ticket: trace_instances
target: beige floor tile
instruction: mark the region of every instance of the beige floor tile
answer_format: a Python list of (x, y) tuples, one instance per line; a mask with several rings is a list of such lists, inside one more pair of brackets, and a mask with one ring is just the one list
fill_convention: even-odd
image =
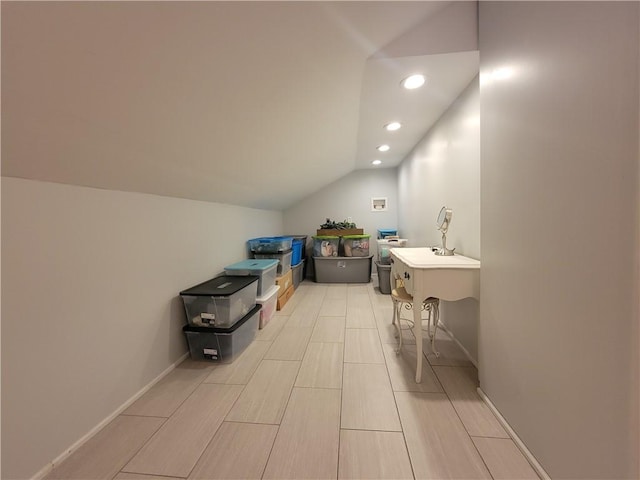
[(166, 419), (151, 417), (125, 416), (118, 416), (64, 461), (53, 469), (45, 478), (50, 479), (111, 479), (161, 426)]
[(391, 386), (385, 365), (355, 364), (350, 364), (344, 363), (341, 428), (348, 429), (394, 431), (401, 431), (400, 424)]
[(154, 475), (137, 474), (133, 473), (121, 472), (112, 480), (184, 480), (184, 479), (177, 477), (158, 476)]
[(210, 363), (200, 362), (194, 362), (190, 360), (185, 360), (124, 411), (122, 415), (135, 415), (165, 417), (169, 417), (206, 377), (213, 367)]
[(236, 385), (201, 384), (145, 445), (138, 453), (122, 470), (127, 472), (182, 477), (186, 477), (192, 469), (231, 407), (238, 397), (243, 387)]
[(220, 427), (189, 477), (191, 479), (260, 479), (264, 470), (279, 427), (275, 425), (262, 425), (224, 422)]
[(209, 374), (204, 381), (206, 383), (238, 384), (246, 384), (253, 374), (272, 343), (264, 341), (254, 340), (241, 355), (229, 364), (219, 364), (214, 366)]
[(337, 474), (340, 410), (340, 390), (326, 389), (294, 388), (263, 477), (267, 479), (299, 479), (314, 478), (323, 479), (336, 478)]
[(345, 317), (324, 317), (320, 316), (317, 320), (311, 337), (310, 342), (333, 342), (344, 343), (345, 333)]
[(413, 474), (403, 435), (401, 432), (381, 432), (375, 431), (341, 430), (340, 439), (339, 468), (338, 479), (413, 479)]
[(369, 284), (348, 284), (347, 287), (347, 296), (354, 295), (369, 295)]
[(488, 437), (509, 438), (509, 436), (488, 407), (477, 393), (478, 382), (477, 377), (477, 371), (475, 367), (459, 367), (435, 366), (433, 368), (444, 389), (468, 432), (470, 436)]
[(326, 290), (325, 299), (329, 298), (330, 299), (346, 299), (348, 287), (347, 284), (328, 284)]
[(319, 311), (319, 316), (345, 316), (347, 308), (347, 302), (346, 297), (340, 298), (325, 298)]
[(257, 334), (255, 339), (261, 341), (273, 341), (287, 322), (289, 318), (288, 316), (274, 316), (264, 327), (263, 329), (258, 330)]
[(368, 295), (349, 295), (347, 300), (346, 319), (346, 324), (347, 328), (376, 328), (376, 324), (373, 309)]
[(313, 329), (312, 327), (293, 327), (285, 326), (280, 332), (265, 355), (263, 359), (276, 360), (302, 360)]
[(299, 304), (297, 308), (292, 312), (286, 325), (286, 327), (313, 327), (319, 314), (322, 301), (308, 294), (304, 304)]
[(396, 392), (395, 396), (410, 457), (416, 479), (490, 479), (491, 477), (469, 436), (445, 394), (406, 392)]
[(292, 361), (263, 360), (231, 410), (225, 420), (231, 421), (251, 423), (279, 424), (281, 420), (301, 363)]
[(436, 339), (436, 349), (440, 354), (439, 358), (433, 354), (430, 340), (423, 334), (423, 349), (430, 364), (434, 366), (474, 366), (462, 350), (450, 336), (440, 328), (438, 328)]
[(515, 444), (511, 439), (487, 438), (474, 437), (472, 439), (492, 475), (495, 480), (538, 480), (539, 477)]
[[(384, 321), (377, 320), (376, 324), (379, 331), (382, 343), (396, 345), (398, 344), (397, 331), (396, 327), (391, 322), (391, 317), (390, 315), (382, 320)], [(415, 345), (415, 338), (410, 329), (402, 328), (403, 341), (403, 345)]]
[(343, 351), (344, 347), (342, 343), (309, 343), (296, 380), (295, 387), (302, 387), (329, 388), (341, 389), (342, 385)]
[(434, 372), (428, 363), (424, 360), (423, 364), (421, 383), (415, 383), (416, 361), (416, 345), (403, 345), (399, 354), (396, 354), (396, 345), (392, 344), (383, 344), (382, 346), (393, 390), (396, 391), (412, 391), (421, 392), (442, 393), (443, 390)]
[(345, 350), (344, 361), (348, 363), (361, 363), (384, 364), (384, 358), (377, 329), (347, 329), (345, 333)]

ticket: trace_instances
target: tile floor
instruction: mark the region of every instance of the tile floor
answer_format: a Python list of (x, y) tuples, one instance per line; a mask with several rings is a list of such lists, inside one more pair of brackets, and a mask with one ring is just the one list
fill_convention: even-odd
[(338, 479), (476, 479), (537, 479), (535, 472), (477, 394), (477, 371), (447, 334), (438, 332), (439, 359), (432, 355), (427, 341), (422, 384), (414, 383), (416, 345), (410, 330), (402, 333), (406, 342), (400, 355), (395, 354), (395, 331), (391, 323), (391, 297), (381, 294), (373, 285), (320, 284), (304, 281), (288, 303), (257, 336), (249, 348), (231, 364), (224, 365), (186, 360), (47, 476), (51, 479), (167, 480), (176, 479)]

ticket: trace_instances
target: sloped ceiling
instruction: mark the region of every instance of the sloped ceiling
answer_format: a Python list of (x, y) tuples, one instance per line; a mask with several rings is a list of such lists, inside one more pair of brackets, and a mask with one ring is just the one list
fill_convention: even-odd
[[(388, 76), (389, 68), (378, 68), (390, 56), (379, 56), (387, 45), (397, 50), (398, 40), (452, 5), (447, 2), (2, 2), (2, 175), (272, 209), (283, 209), (356, 168), (369, 168), (368, 143), (378, 140), (367, 135), (360, 118), (378, 103), (385, 87), (377, 78)], [(450, 96), (438, 100), (441, 110), (425, 115), (425, 105), (416, 110), (424, 119), (417, 138), (477, 73), (477, 61), (459, 55), (452, 65), (441, 59), (456, 76)], [(386, 167), (401, 160), (398, 147), (395, 160), (390, 156)], [(392, 64), (415, 63), (418, 59), (400, 59)], [(410, 140), (402, 148), (406, 152), (416, 141)]]

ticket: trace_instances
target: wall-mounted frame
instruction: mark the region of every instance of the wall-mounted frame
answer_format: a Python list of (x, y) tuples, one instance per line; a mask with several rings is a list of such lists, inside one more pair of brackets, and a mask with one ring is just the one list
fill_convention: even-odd
[(387, 210), (387, 197), (372, 197), (371, 200), (371, 211), (376, 212), (388, 211)]

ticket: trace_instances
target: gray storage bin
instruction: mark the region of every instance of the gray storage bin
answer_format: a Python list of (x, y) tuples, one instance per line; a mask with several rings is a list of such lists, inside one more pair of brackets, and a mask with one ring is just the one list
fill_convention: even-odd
[(223, 275), (193, 287), (184, 291), (180, 292), (184, 305), (188, 324), (197, 327), (221, 327), (228, 328), (245, 316), (256, 304), (258, 276), (231, 276)]
[(304, 278), (304, 266), (305, 260), (303, 259), (299, 264), (292, 267), (292, 277), (294, 288), (295, 289), (297, 289), (299, 284)]
[(380, 292), (384, 294), (391, 294), (391, 283), (390, 279), (391, 269), (391, 265), (382, 264), (378, 262), (375, 262), (376, 264), (378, 276), (378, 281)]
[(214, 328), (186, 326), (183, 328), (187, 341), (192, 360), (209, 360), (224, 363), (230, 363), (249, 346), (254, 339), (258, 328), (261, 306), (257, 305), (239, 321), (229, 328)]
[(291, 268), (292, 250), (288, 250), (287, 252), (279, 253), (254, 253), (254, 258), (259, 259), (277, 259), (279, 262), (277, 269), (277, 276), (282, 276), (286, 274)]
[(315, 281), (319, 283), (367, 283), (371, 281), (372, 263), (373, 254), (366, 257), (312, 257), (314, 266), (315, 277)]

